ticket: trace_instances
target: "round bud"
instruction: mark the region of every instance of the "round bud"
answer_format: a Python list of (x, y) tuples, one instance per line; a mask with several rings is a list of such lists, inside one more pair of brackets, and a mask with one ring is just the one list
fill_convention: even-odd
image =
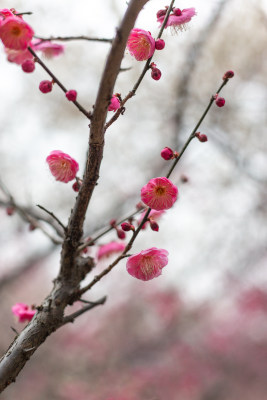
[(159, 226), (156, 221), (152, 220), (149, 221), (150, 225), (150, 228), (154, 231), (159, 231)]
[(30, 73), (34, 71), (35, 69), (35, 64), (33, 60), (25, 60), (22, 64), (21, 66), (23, 71), (26, 73)]
[(200, 132), (197, 132), (195, 135), (198, 139), (200, 142), (204, 142), (208, 141), (208, 139), (206, 135), (204, 134), (200, 134)]
[(77, 91), (75, 90), (70, 90), (68, 91), (67, 91), (65, 95), (68, 100), (71, 101), (76, 101), (77, 95)]
[(225, 99), (221, 97), (217, 97), (216, 101), (215, 102), (218, 107), (223, 107), (225, 104)]
[(182, 11), (178, 8), (174, 8), (173, 11), (173, 15), (177, 16), (181, 16), (182, 15)]
[(157, 50), (161, 50), (164, 49), (165, 45), (165, 41), (162, 39), (157, 39), (155, 42), (155, 47)]
[(164, 160), (168, 160), (172, 159), (174, 154), (172, 149), (168, 147), (165, 147), (161, 152), (161, 156)]
[(228, 71), (226, 71), (222, 79), (224, 80), (229, 79), (234, 77), (234, 71), (230, 70)]
[(161, 77), (161, 71), (157, 68), (152, 68), (151, 75), (151, 77), (155, 80), (159, 80)]
[(77, 181), (72, 185), (72, 187), (75, 192), (79, 192), (80, 187)]
[(29, 226), (29, 231), (33, 231), (37, 228), (36, 227), (34, 224), (30, 223)]
[(119, 229), (117, 229), (117, 235), (119, 239), (125, 239), (126, 235), (124, 231)]
[(44, 80), (40, 82), (39, 87), (40, 91), (43, 93), (48, 93), (52, 91), (52, 89), (53, 85), (51, 81), (47, 80)]
[(116, 227), (116, 219), (111, 219), (109, 223), (111, 227)]
[(126, 232), (131, 230), (132, 229), (132, 225), (131, 224), (127, 222), (123, 222), (121, 225), (122, 230)]

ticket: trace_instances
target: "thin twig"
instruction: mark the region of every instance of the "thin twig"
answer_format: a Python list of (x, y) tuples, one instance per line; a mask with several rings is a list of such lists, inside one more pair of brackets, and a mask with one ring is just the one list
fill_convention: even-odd
[(114, 39), (102, 38), (98, 38), (85, 36), (81, 35), (82, 36), (69, 36), (65, 37), (61, 36), (54, 37), (52, 36), (48, 38), (46, 38), (38, 36), (34, 36), (35, 38), (40, 40), (43, 41), (66, 41), (81, 40), (99, 42), (108, 43), (112, 43), (112, 40)]
[[(68, 90), (65, 87), (59, 80), (51, 71), (46, 65), (37, 55), (31, 47), (29, 45), (28, 50), (34, 57), (36, 61), (37, 62), (41, 65), (44, 70), (50, 75), (54, 82), (58, 84), (58, 85), (63, 91), (65, 94)], [(71, 102), (74, 104), (88, 119), (91, 119), (91, 113), (85, 110), (83, 106), (76, 100)]]
[(55, 215), (54, 213), (48, 210), (44, 207), (38, 204), (37, 203), (37, 207), (38, 207), (44, 211), (48, 214), (62, 227), (65, 232), (67, 228), (64, 225)]
[[(134, 232), (132, 237), (126, 246), (124, 250), (116, 259), (116, 260), (111, 264), (91, 281), (88, 285), (79, 290), (80, 296), (89, 290), (99, 281), (106, 275), (124, 258), (128, 256), (127, 254), (131, 248), (142, 227), (146, 222), (151, 211), (151, 208), (148, 208), (140, 224), (135, 232)], [(195, 136), (195, 134), (211, 107), (214, 101), (214, 96), (212, 96), (208, 105), (185, 143), (179, 155), (175, 160), (169, 171), (166, 176), (168, 179), (179, 161), (192, 140)], [(227, 83), (229, 79), (225, 79), (218, 89), (216, 93), (219, 93), (222, 89)]]
[(88, 311), (98, 306), (99, 305), (103, 305), (106, 301), (107, 297), (105, 296), (95, 302), (89, 302), (91, 303), (81, 309), (63, 318), (62, 325), (64, 325), (71, 322), (72, 324), (76, 318)]
[[(134, 86), (132, 90), (130, 90), (128, 94), (126, 96), (121, 102), (121, 106), (116, 112), (113, 116), (105, 125), (105, 130), (107, 130), (119, 117), (122, 113), (123, 112), (125, 103), (136, 94), (136, 92), (142, 81), (146, 73), (150, 68), (150, 64), (154, 54), (147, 60), (142, 72)], [(157, 39), (161, 38), (162, 34), (167, 22), (169, 15), (172, 10), (175, 0), (172, 0), (167, 11), (163, 22), (158, 34)]]

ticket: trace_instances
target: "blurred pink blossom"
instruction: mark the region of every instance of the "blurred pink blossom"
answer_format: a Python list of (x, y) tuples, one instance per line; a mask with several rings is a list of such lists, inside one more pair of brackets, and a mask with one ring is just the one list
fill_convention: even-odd
[(23, 303), (17, 303), (13, 306), (12, 307), (12, 313), (18, 317), (18, 321), (21, 322), (30, 321), (33, 317), (37, 310), (29, 309), (28, 305), (27, 305)]
[(113, 95), (110, 101), (110, 103), (108, 107), (108, 111), (114, 111), (114, 112), (120, 108), (120, 102), (117, 96), (115, 95)]
[(99, 260), (103, 258), (104, 257), (108, 257), (112, 254), (122, 252), (125, 248), (125, 244), (121, 242), (117, 242), (113, 241), (113, 242), (108, 243), (100, 246), (97, 253), (97, 259)]
[[(165, 26), (165, 30), (168, 27), (172, 27), (175, 31), (180, 30), (180, 31), (186, 29), (186, 25), (196, 14), (195, 8), (191, 8), (183, 9), (182, 11), (179, 9), (175, 8), (171, 14), (169, 15), (168, 20)], [(165, 16), (166, 15), (159, 15), (156, 20), (160, 23), (160, 27), (161, 26), (164, 20)]]
[(43, 55), (47, 58), (52, 58), (60, 55), (64, 53), (65, 46), (61, 44), (50, 42), (52, 41), (41, 41), (41, 43), (39, 39), (37, 39), (33, 41), (32, 46), (35, 51), (41, 51)]

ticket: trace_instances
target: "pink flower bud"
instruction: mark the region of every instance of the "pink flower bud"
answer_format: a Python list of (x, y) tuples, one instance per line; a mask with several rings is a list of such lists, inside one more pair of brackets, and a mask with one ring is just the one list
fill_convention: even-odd
[(225, 99), (221, 97), (217, 97), (215, 102), (218, 107), (223, 107), (225, 104)]
[(150, 220), (150, 228), (154, 231), (159, 231), (159, 226), (157, 222), (153, 220)]
[(67, 91), (65, 95), (68, 100), (71, 101), (76, 101), (77, 95), (77, 91), (75, 90), (70, 90), (68, 91)]
[(166, 17), (165, 16), (167, 12), (167, 9), (162, 9), (158, 11), (156, 15), (157, 17), (157, 19), (162, 17)]
[(111, 227), (115, 227), (116, 225), (116, 219), (111, 219), (109, 223), (109, 224)]
[(155, 80), (159, 80), (161, 77), (161, 71), (157, 68), (152, 68), (151, 75), (151, 77)]
[(178, 8), (174, 8), (173, 11), (173, 15), (177, 16), (181, 16), (182, 15), (182, 11)]
[(165, 45), (165, 41), (162, 39), (157, 39), (155, 42), (155, 47), (157, 50), (161, 50), (164, 49)]
[(165, 147), (161, 152), (161, 156), (164, 160), (168, 160), (172, 159), (174, 154), (172, 149), (168, 147)]
[(47, 80), (44, 80), (40, 82), (39, 87), (40, 91), (43, 93), (48, 93), (52, 91), (52, 89), (53, 85), (51, 81)]
[(132, 229), (132, 225), (131, 224), (127, 222), (123, 222), (121, 225), (122, 230), (126, 232), (131, 230)]
[(222, 79), (224, 80), (229, 79), (234, 77), (234, 71), (230, 70), (228, 71), (226, 71)]
[(119, 239), (125, 239), (126, 235), (124, 231), (119, 229), (117, 229), (117, 235)]
[(186, 183), (190, 180), (189, 179), (186, 175), (182, 174), (180, 178), (182, 183)]
[(21, 66), (22, 66), (22, 70), (26, 73), (30, 73), (34, 71), (35, 69), (35, 64), (33, 60), (28, 59), (23, 62)]
[(7, 207), (6, 210), (6, 212), (8, 216), (12, 216), (14, 214), (15, 210), (15, 208), (13, 207)]
[(80, 186), (77, 181), (72, 185), (72, 187), (75, 192), (79, 192)]
[(206, 135), (204, 134), (200, 134), (200, 132), (197, 132), (195, 135), (198, 139), (200, 142), (204, 142), (208, 141), (208, 139)]

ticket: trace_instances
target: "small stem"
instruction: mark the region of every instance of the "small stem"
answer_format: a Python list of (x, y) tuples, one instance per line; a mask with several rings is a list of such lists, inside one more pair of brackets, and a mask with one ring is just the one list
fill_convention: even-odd
[(54, 219), (56, 220), (54, 221), (58, 221), (57, 222), (63, 229), (65, 232), (67, 229), (65, 225), (64, 227), (64, 224), (57, 218), (53, 212), (51, 212), (44, 207), (38, 204), (37, 203), (37, 207), (38, 207), (44, 211), (48, 214)]
[(19, 13), (15, 13), (14, 15), (18, 16), (25, 15), (31, 15), (34, 13), (32, 12), (23, 12)]
[[(65, 87), (59, 80), (50, 70), (45, 64), (37, 55), (31, 47), (29, 45), (28, 50), (35, 58), (37, 63), (38, 62), (41, 65), (44, 70), (50, 75), (54, 82), (58, 84), (58, 85), (63, 91), (65, 94), (67, 91), (67, 89)], [(76, 101), (72, 101), (79, 110), (89, 119), (91, 119), (91, 113), (86, 111), (80, 104), (79, 102), (75, 100)]]
[[(122, 100), (120, 109), (118, 109), (111, 119), (106, 123), (105, 127), (105, 131), (107, 130), (110, 125), (116, 121), (122, 112), (124, 104), (131, 98), (134, 96), (144, 77), (146, 73), (150, 68), (149, 67), (154, 54), (146, 61), (146, 63), (140, 76), (135, 84), (133, 88), (123, 100)], [(175, 0), (172, 0), (170, 4), (159, 32), (157, 38), (161, 37), (166, 24), (168, 19), (168, 17), (172, 9)]]
[(86, 306), (79, 310), (65, 317), (62, 322), (62, 325), (64, 325), (71, 322), (74, 322), (75, 319), (86, 312), (99, 305), (103, 305), (106, 301), (107, 297), (105, 295), (104, 297), (95, 302), (92, 302)]
[(107, 43), (112, 43), (113, 39), (103, 38), (97, 38), (85, 36), (81, 35), (83, 36), (73, 36), (61, 37), (63, 36), (45, 38), (37, 36), (34, 36), (35, 38), (40, 40), (43, 41), (67, 41), (78, 40), (93, 41)]

